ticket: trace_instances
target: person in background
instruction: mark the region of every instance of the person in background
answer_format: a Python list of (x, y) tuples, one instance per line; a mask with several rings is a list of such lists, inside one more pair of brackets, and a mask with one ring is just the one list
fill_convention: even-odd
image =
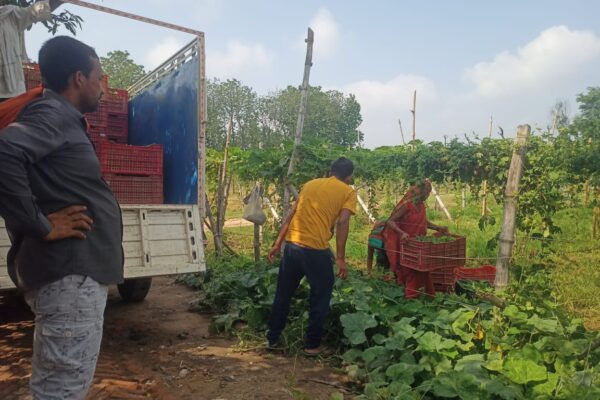
[(31, 6), (23, 7), (12, 5), (6, 5), (0, 6), (0, 102), (24, 93), (26, 90), (22, 63), (30, 61), (26, 53), (24, 35), (25, 30), (31, 27), (33, 23), (50, 20), (52, 10), (53, 11), (63, 3), (59, 0), (51, 0), (47, 1), (38, 1)]
[(122, 283), (123, 277), (122, 222), (120, 208), (108, 185), (102, 178), (98, 159), (86, 131), (86, 124), (83, 114), (95, 110), (103, 93), (101, 83), (103, 75), (98, 56), (93, 48), (70, 37), (58, 36), (45, 42), (39, 52), (40, 71), (45, 84), (43, 95), (25, 106), (16, 121), (0, 131), (0, 215), (5, 221), (12, 245), (7, 258), (9, 275), (17, 287), (25, 293), (25, 298), (35, 315), (35, 326), (30, 387), (34, 400), (48, 399), (83, 400), (92, 382), (101, 343), (104, 311), (107, 298), (107, 285)]
[(352, 161), (342, 157), (332, 163), (330, 170), (331, 177), (311, 180), (304, 185), (292, 210), (284, 222), (277, 238), (268, 255), (268, 259), (271, 263), (280, 252), (283, 241), (286, 241), (279, 269), (276, 293), (268, 325), (268, 349), (279, 349), (279, 338), (286, 324), (291, 300), (302, 278), (306, 275), (310, 288), (310, 303), (309, 318), (305, 343), (305, 354), (312, 357), (322, 354), (324, 350), (321, 346), (322, 331), (329, 309), (334, 281), (333, 261), (329, 244), (334, 223), (336, 227), (336, 253), (335, 262), (338, 267), (338, 276), (344, 279), (347, 275), (347, 267), (345, 259), (345, 251), (350, 218), (356, 211), (357, 196), (355, 191), (349, 186), (354, 168)]
[(391, 214), (386, 223), (382, 234), (384, 246), (390, 266), (391, 271), (395, 273), (397, 284), (405, 286), (405, 298), (412, 299), (420, 296), (420, 289), (424, 288), (427, 295), (433, 297), (436, 292), (429, 272), (418, 271), (401, 265), (400, 260), (400, 243), (409, 238), (426, 235), (428, 229), (432, 229), (442, 233), (448, 233), (448, 228), (436, 225), (428, 221), (426, 217), (425, 202), (432, 190), (432, 186), (429, 180), (425, 179), (411, 185)]

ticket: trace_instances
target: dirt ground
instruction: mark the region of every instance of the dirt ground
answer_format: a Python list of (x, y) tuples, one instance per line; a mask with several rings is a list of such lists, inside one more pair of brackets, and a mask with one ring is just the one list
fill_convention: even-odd
[[(173, 278), (155, 278), (149, 294), (144, 303), (126, 304), (120, 301), (116, 288), (111, 288), (106, 311), (104, 335), (100, 357), (89, 399), (162, 399), (166, 400), (187, 399), (231, 400), (240, 399), (330, 399), (332, 393), (341, 391), (334, 386), (343, 385), (344, 377), (326, 364), (301, 357), (286, 357), (282, 355), (266, 353), (260, 350), (245, 352), (237, 351), (237, 340), (209, 335), (209, 317), (188, 311), (188, 303), (195, 298), (195, 293), (187, 287), (175, 283)], [(27, 399), (33, 329), (32, 315), (21, 300), (13, 296), (0, 296), (0, 400)]]

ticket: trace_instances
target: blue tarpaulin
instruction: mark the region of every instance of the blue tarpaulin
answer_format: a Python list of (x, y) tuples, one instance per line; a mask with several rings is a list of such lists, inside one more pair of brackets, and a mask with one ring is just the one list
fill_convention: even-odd
[(164, 148), (164, 186), (165, 204), (197, 204), (197, 191), (198, 172), (197, 168), (198, 152), (198, 89), (198, 59), (195, 58), (181, 66), (145, 89), (129, 102), (129, 144), (136, 145), (162, 144)]

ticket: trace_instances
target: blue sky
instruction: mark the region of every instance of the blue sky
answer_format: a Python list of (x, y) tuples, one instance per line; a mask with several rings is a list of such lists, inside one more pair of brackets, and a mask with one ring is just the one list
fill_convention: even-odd
[[(237, 78), (261, 94), (301, 83), (305, 50), (304, 39), (308, 25), (316, 32), (311, 84), (355, 94), (361, 104), (366, 146), (371, 147), (400, 144), (398, 118), (402, 121), (406, 137), (410, 135), (412, 90), (417, 90), (417, 138), (428, 141), (475, 133), (486, 136), (492, 115), (494, 135), (502, 127), (506, 135), (512, 136), (518, 124), (529, 123), (533, 126), (546, 127), (551, 121), (550, 109), (557, 99), (567, 100), (572, 114), (577, 111), (575, 96), (590, 86), (600, 86), (600, 2), (596, 1), (452, 1), (322, 1), (134, 0), (89, 0), (99, 4), (201, 30), (206, 34), (208, 77)], [(76, 36), (96, 48), (100, 56), (111, 50), (128, 50), (135, 61), (149, 68), (156, 66), (193, 38), (189, 35), (65, 4), (61, 7), (84, 17), (83, 30)], [(29, 56), (35, 59), (41, 43), (50, 36), (42, 25), (33, 27), (26, 37)]]

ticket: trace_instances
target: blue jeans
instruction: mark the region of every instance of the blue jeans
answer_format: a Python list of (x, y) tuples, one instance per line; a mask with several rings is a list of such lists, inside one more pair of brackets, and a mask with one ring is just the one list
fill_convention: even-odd
[(287, 243), (284, 250), (284, 254), (280, 264), (275, 298), (270, 317), (267, 338), (271, 344), (277, 343), (286, 324), (291, 300), (301, 280), (305, 275), (310, 286), (310, 306), (308, 326), (306, 334), (305, 347), (309, 349), (320, 347), (323, 328), (329, 309), (334, 279), (332, 255), (330, 249), (318, 250), (302, 247), (291, 243)]
[(69, 275), (61, 279), (44, 286), (38, 290), (27, 292), (25, 298), (35, 315), (35, 326), (30, 387), (34, 400), (83, 400), (89, 390), (95, 370), (102, 337), (103, 315), (107, 298), (107, 286), (102, 285), (90, 278), (79, 275)]

